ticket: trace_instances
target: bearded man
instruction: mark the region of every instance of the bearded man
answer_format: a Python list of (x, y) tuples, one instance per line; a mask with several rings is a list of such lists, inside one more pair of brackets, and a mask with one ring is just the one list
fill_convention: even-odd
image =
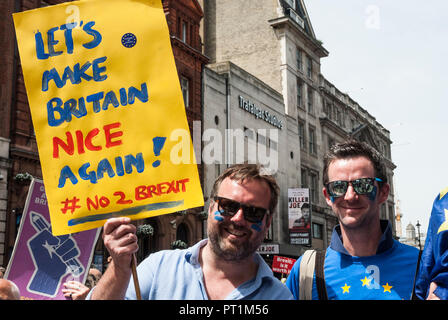
[[(278, 200), (279, 189), (275, 180), (271, 175), (264, 173), (260, 166), (253, 164), (241, 164), (230, 167), (216, 180), (212, 191), (207, 224), (208, 239), (202, 240), (190, 248), (182, 250), (165, 250), (152, 254), (137, 267), (142, 299), (183, 299), (192, 300), (253, 299), (257, 300), (278, 299), (292, 299), (291, 293), (279, 280), (274, 277), (270, 268), (256, 251), (263, 240), (270, 225)], [(104, 227), (103, 240), (112, 258), (111, 263), (99, 282), (89, 295), (90, 299), (135, 299), (136, 295), (133, 283), (129, 285), (131, 276), (131, 260), (138, 249), (135, 225), (130, 224), (130, 218), (114, 218), (107, 221)]]

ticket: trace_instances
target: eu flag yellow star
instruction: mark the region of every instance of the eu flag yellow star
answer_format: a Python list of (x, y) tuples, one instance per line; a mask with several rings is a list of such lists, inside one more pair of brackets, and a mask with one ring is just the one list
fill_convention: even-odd
[(446, 209), (444, 209), (445, 216), (445, 220), (440, 226), (437, 232), (437, 233), (441, 233), (440, 232), (448, 230), (448, 210)]
[(370, 278), (365, 277), (364, 279), (361, 279), (362, 284), (363, 288), (365, 286), (369, 286), (372, 279)]
[(386, 285), (382, 285), (384, 289), (385, 290), (382, 292), (387, 292), (391, 293), (391, 288), (394, 286), (390, 286), (387, 282)]
[(443, 198), (448, 192), (448, 187), (446, 188), (440, 192), (439, 200)]
[(346, 284), (342, 287), (341, 287), (343, 290), (343, 295), (345, 293), (349, 293), (349, 290), (351, 286), (349, 286), (345, 283)]

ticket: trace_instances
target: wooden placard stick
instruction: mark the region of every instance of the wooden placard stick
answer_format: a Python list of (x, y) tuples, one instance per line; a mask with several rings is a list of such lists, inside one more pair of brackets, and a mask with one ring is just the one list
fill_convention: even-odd
[(140, 285), (139, 287), (138, 277), (136, 269), (136, 257), (134, 252), (132, 259), (131, 260), (131, 268), (133, 277), (134, 285), (136, 293), (137, 300), (142, 300), (141, 298)]

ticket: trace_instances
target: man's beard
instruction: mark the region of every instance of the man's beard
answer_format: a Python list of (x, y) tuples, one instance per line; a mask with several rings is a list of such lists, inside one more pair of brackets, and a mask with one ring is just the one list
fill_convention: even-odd
[[(224, 223), (217, 224), (210, 228), (209, 229), (208, 235), (211, 246), (212, 251), (219, 257), (225, 261), (230, 262), (238, 262), (245, 259), (254, 254), (260, 244), (262, 239), (251, 239), (250, 236), (252, 233), (252, 231), (245, 228), (236, 226), (232, 222), (228, 223)], [(232, 229), (239, 231), (243, 231), (247, 233), (246, 237), (246, 241), (236, 243), (232, 243), (229, 239), (222, 239), (221, 233), (224, 227), (228, 227), (233, 224)]]

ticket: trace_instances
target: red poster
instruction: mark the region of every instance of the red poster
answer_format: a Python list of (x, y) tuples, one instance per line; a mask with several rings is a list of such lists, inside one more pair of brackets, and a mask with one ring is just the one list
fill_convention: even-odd
[(272, 270), (275, 272), (286, 274), (289, 274), (293, 266), (296, 261), (296, 259), (286, 257), (278, 256), (275, 255), (273, 259)]

